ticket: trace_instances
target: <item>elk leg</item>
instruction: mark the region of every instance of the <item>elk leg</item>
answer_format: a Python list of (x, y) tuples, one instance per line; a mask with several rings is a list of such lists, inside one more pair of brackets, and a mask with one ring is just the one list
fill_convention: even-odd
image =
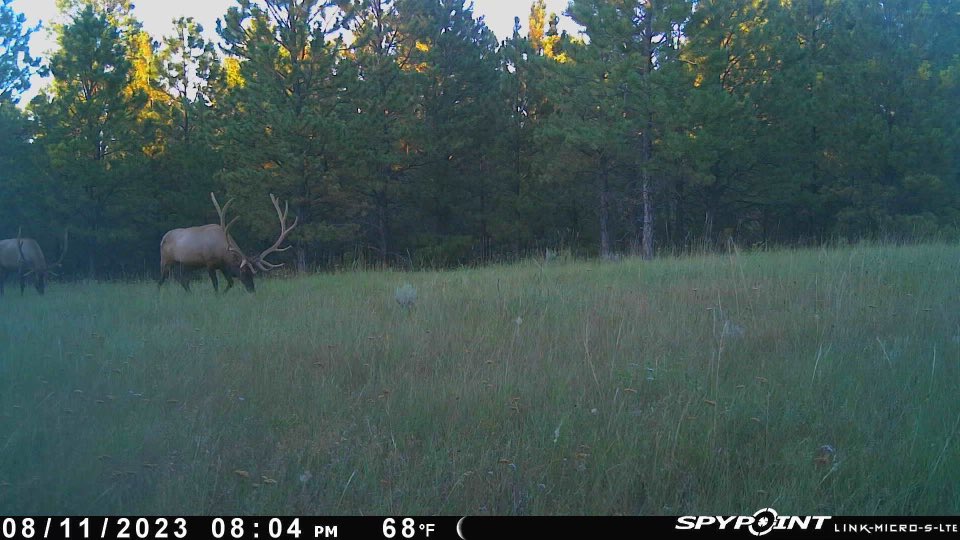
[(26, 284), (26, 276), (21, 269), (19, 273), (20, 283), (20, 287), (21, 295), (23, 295), (25, 290)]
[(216, 273), (216, 269), (212, 268), (208, 268), (208, 273), (212, 282), (213, 286), (215, 292), (219, 292), (218, 279)]
[(225, 279), (227, 283), (227, 285), (224, 291), (225, 293), (230, 290), (233, 286), (234, 285), (234, 281), (232, 277), (227, 273), (226, 272), (222, 272)]
[(178, 279), (180, 283), (185, 290), (185, 291), (190, 292), (189, 280), (187, 274), (184, 270), (182, 264), (179, 270), (179, 274)]
[(23, 261), (22, 257), (18, 259), (17, 276), (20, 281), (20, 285), (21, 295), (23, 295), (25, 286), (25, 281), (24, 272)]
[(163, 266), (162, 264), (161, 269), (161, 273), (160, 278), (158, 282), (158, 288), (162, 287), (168, 277), (169, 277), (171, 269), (170, 265)]
[(4, 292), (4, 284), (7, 276), (7, 272), (4, 268), (0, 268), (0, 296), (3, 296)]

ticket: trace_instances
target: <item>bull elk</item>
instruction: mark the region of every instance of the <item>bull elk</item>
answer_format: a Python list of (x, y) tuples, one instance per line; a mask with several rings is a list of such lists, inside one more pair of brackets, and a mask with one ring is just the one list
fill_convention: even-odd
[(52, 270), (61, 265), (68, 246), (68, 231), (64, 232), (64, 246), (59, 258), (53, 265), (48, 265), (42, 250), (37, 242), (30, 238), (23, 238), (19, 230), (17, 238), (0, 240), (0, 295), (4, 294), (4, 284), (8, 274), (15, 272), (19, 276), (21, 295), (25, 291), (27, 277), (35, 276), (35, 286), (39, 294), (44, 294), (47, 274), (56, 275)]
[[(239, 216), (227, 223), (225, 218), (232, 199), (221, 207), (213, 192), (211, 198), (219, 216), (221, 223), (171, 230), (164, 235), (160, 243), (161, 273), (158, 287), (163, 285), (170, 273), (174, 264), (178, 264), (187, 269), (206, 268), (216, 292), (220, 291), (216, 271), (219, 270), (227, 281), (225, 292), (233, 286), (233, 278), (238, 278), (249, 292), (255, 292), (253, 277), (260, 271), (268, 272), (284, 265), (270, 263), (265, 258), (272, 253), (285, 251), (291, 247), (279, 248), (287, 236), (297, 226), (298, 218), (288, 228), (286, 224), (289, 206), (286, 202), (282, 211), (277, 197), (270, 193), (271, 200), (279, 218), (281, 230), (279, 237), (274, 244), (253, 258), (247, 258), (230, 235), (229, 230)], [(181, 275), (179, 280), (184, 289), (189, 291), (189, 282), (185, 276)]]

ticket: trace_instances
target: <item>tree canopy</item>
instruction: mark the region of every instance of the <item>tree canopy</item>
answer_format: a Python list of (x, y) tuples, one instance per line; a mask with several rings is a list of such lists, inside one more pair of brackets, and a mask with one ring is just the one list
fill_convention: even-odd
[(167, 36), (150, 36), (142, 28), (133, 2), (116, 0), (60, 0), (64, 23), (53, 27), (59, 47), (44, 61), (53, 79), (29, 104), (16, 103), (39, 64), (26, 47), (32, 29), (8, 0), (0, 0), (0, 192), (0, 238), (21, 229), (50, 246), (68, 225), (72, 232), (68, 271), (92, 277), (141, 276), (156, 273), (159, 237), (171, 228), (214, 222), (208, 192), (237, 198), (237, 236), (250, 243), (273, 240), (276, 224), (268, 194), (287, 200), (299, 221), (288, 263), (300, 269), (361, 264), (444, 266), (513, 258), (550, 248), (609, 258), (621, 253), (643, 255), (727, 245), (796, 244), (840, 239), (957, 237), (960, 225), (960, 0), (873, 0), (572, 0), (567, 15), (583, 29), (577, 36), (562, 32), (542, 0), (519, 6), (515, 28), (510, 36), (495, 36), (466, 0), (238, 0), (218, 22), (219, 43), (203, 38), (202, 28), (190, 17), (172, 21)]

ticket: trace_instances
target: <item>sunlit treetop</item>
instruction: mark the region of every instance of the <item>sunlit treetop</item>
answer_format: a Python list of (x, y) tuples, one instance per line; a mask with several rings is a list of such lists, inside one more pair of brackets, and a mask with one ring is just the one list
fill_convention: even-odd
[(40, 27), (24, 28), (25, 16), (14, 12), (10, 5), (13, 0), (3, 0), (0, 4), (0, 102), (16, 102), (20, 93), (28, 89), (30, 85), (29, 80), (31, 74), (39, 64), (39, 59), (31, 58), (28, 45), (31, 34)]

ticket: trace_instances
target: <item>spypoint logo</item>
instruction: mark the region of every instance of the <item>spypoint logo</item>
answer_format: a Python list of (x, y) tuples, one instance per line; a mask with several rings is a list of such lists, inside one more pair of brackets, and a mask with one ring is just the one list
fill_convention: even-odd
[(754, 513), (753, 516), (684, 516), (679, 518), (675, 529), (682, 530), (697, 530), (715, 528), (722, 530), (741, 530), (746, 529), (755, 536), (763, 536), (774, 530), (806, 530), (811, 529), (818, 530), (822, 529), (824, 522), (832, 517), (828, 516), (779, 516), (773, 508), (764, 508)]

